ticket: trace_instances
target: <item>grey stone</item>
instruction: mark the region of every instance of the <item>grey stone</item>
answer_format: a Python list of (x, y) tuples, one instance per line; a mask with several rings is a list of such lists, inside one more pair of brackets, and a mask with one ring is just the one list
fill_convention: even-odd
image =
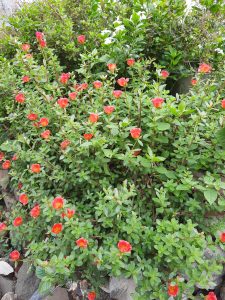
[(64, 288), (58, 287), (54, 290), (53, 295), (50, 295), (44, 298), (44, 300), (69, 300), (69, 298), (67, 290)]
[(10, 293), (6, 293), (1, 299), (2, 300), (17, 300), (17, 296), (12, 292), (8, 292)]
[(35, 291), (35, 292), (29, 300), (43, 300), (42, 295), (41, 297), (38, 291)]
[(10, 193), (6, 192), (2, 192), (2, 196), (4, 200), (5, 204), (8, 210), (9, 209), (10, 209), (13, 204), (13, 203), (17, 202), (17, 201), (14, 195)]
[(133, 293), (134, 295), (136, 286), (133, 279), (119, 278), (112, 277), (110, 279), (108, 288), (102, 288), (106, 293), (108, 289), (108, 293), (109, 292), (111, 298), (118, 300), (131, 300), (133, 299), (132, 295)]
[(220, 298), (221, 300), (225, 300), (225, 282), (223, 282), (222, 286), (221, 284), (220, 293)]
[(0, 276), (0, 288), (1, 296), (5, 295), (6, 293), (13, 292), (14, 290), (14, 284), (13, 280), (9, 278), (4, 276)]
[(17, 281), (15, 291), (16, 295), (17, 293), (18, 300), (29, 300), (31, 296), (32, 296), (39, 286), (40, 280), (36, 277), (35, 272), (33, 269), (30, 269), (30, 265), (27, 263), (23, 263), (23, 264), (19, 270), (18, 274), (17, 275)]
[(0, 170), (0, 187), (4, 190), (5, 190), (9, 182), (9, 178), (8, 171), (6, 170)]

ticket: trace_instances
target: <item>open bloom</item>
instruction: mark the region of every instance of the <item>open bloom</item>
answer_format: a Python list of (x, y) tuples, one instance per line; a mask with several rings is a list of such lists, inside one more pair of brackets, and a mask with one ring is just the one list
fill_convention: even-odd
[(57, 223), (53, 225), (51, 231), (51, 232), (55, 234), (59, 234), (62, 230), (63, 228), (62, 223)]
[(79, 35), (77, 38), (78, 43), (80, 44), (84, 44), (86, 40), (86, 39), (85, 35)]
[(129, 78), (125, 78), (123, 77), (119, 79), (118, 78), (117, 83), (122, 87), (128, 86), (127, 85), (128, 81), (129, 83)]
[(153, 98), (152, 101), (153, 106), (156, 108), (161, 108), (164, 101), (164, 99), (162, 98)]
[(98, 121), (99, 117), (99, 115), (95, 113), (91, 113), (89, 117), (89, 121), (92, 123), (96, 123)]
[(19, 260), (20, 256), (20, 255), (19, 251), (15, 250), (13, 251), (9, 254), (9, 258), (14, 261), (15, 261)]
[(40, 211), (40, 207), (38, 204), (36, 205), (31, 209), (30, 214), (32, 218), (36, 218), (39, 217), (41, 210)]
[(13, 222), (13, 224), (16, 228), (17, 227), (23, 224), (23, 218), (21, 217), (16, 217)]
[(128, 66), (130, 66), (130, 67), (134, 65), (135, 61), (136, 60), (132, 58), (128, 58), (130, 59), (126, 59), (128, 60), (126, 61)]
[(28, 200), (28, 196), (24, 193), (19, 196), (19, 201), (24, 205), (26, 205), (27, 204), (29, 199)]
[(71, 100), (75, 100), (77, 96), (77, 92), (71, 92), (70, 94), (69, 92), (69, 97)]
[(22, 93), (18, 93), (15, 97), (16, 102), (20, 103), (24, 103), (25, 101), (25, 95)]
[(85, 238), (81, 238), (76, 241), (76, 245), (81, 248), (87, 248), (88, 244), (88, 240), (85, 239)]
[(67, 213), (62, 213), (62, 217), (64, 218), (65, 217), (69, 218), (69, 219), (73, 217), (75, 213), (75, 210), (74, 209), (70, 209), (68, 208), (66, 212)]
[(115, 110), (115, 107), (113, 106), (104, 106), (104, 108), (103, 108), (105, 113), (109, 115)]
[(48, 139), (51, 134), (51, 131), (49, 130), (45, 130), (45, 131), (41, 133), (41, 137), (45, 139)]
[(62, 108), (66, 108), (68, 106), (69, 102), (70, 101), (66, 98), (60, 98), (57, 102), (60, 107)]
[(162, 70), (161, 73), (161, 77), (165, 79), (169, 76), (169, 72), (166, 70)]
[(206, 295), (205, 300), (217, 300), (217, 297), (215, 293), (213, 292), (209, 292), (207, 296)]
[(225, 243), (225, 232), (222, 232), (220, 235), (220, 241), (223, 243)]
[(193, 78), (191, 81), (191, 83), (194, 87), (197, 83), (197, 79)]
[(87, 89), (88, 87), (88, 83), (82, 83), (81, 84), (77, 84), (73, 87), (77, 90), (75, 91), (82, 91)]
[(132, 128), (130, 131), (130, 135), (131, 133), (132, 138), (137, 139), (140, 137), (142, 131), (141, 128)]
[(118, 248), (121, 253), (130, 253), (132, 249), (132, 247), (130, 243), (124, 240), (120, 240), (117, 245)]
[(21, 49), (25, 52), (29, 51), (30, 47), (30, 45), (28, 44), (22, 44), (21, 47)]
[(40, 164), (32, 164), (30, 168), (33, 174), (34, 173), (40, 173), (41, 169), (41, 168)]
[(2, 167), (3, 170), (7, 170), (11, 167), (11, 163), (10, 160), (5, 160), (5, 162), (3, 162)]
[(26, 83), (30, 81), (30, 77), (26, 75), (27, 76), (23, 76), (22, 79), (23, 83)]
[(89, 292), (87, 296), (88, 300), (95, 300), (96, 298), (96, 292), (94, 291), (90, 291), (92, 292)]
[(34, 113), (31, 113), (27, 115), (27, 119), (29, 119), (31, 121), (35, 121), (38, 117), (38, 115)]
[(59, 196), (60, 197), (56, 197), (52, 202), (53, 209), (54, 208), (57, 210), (61, 209), (62, 207), (63, 209), (64, 204), (64, 200), (63, 198)]
[(40, 119), (39, 124), (43, 127), (44, 127), (48, 126), (49, 122), (48, 118), (43, 117), (43, 118)]
[(88, 141), (92, 139), (93, 135), (94, 134), (88, 133), (86, 133), (83, 135), (84, 139)]
[(6, 224), (2, 222), (1, 224), (0, 222), (0, 232), (1, 232), (7, 229), (7, 225)]
[(205, 63), (201, 63), (199, 66), (198, 71), (200, 73), (206, 73), (204, 74), (209, 73), (210, 73), (212, 69), (213, 68), (209, 65)]
[(98, 89), (102, 87), (102, 82), (97, 80), (98, 81), (94, 81), (93, 84), (94, 88)]
[(107, 65), (108, 69), (111, 73), (115, 73), (114, 72), (117, 66), (115, 63), (110, 63), (108, 64)]
[(113, 96), (116, 98), (120, 98), (123, 92), (124, 91), (118, 90), (114, 90), (113, 92)]
[(68, 81), (70, 77), (70, 73), (62, 73), (60, 77), (60, 81), (61, 83), (66, 84)]
[(224, 110), (225, 108), (225, 100), (224, 98), (221, 102), (221, 106)]
[(70, 140), (63, 140), (65, 141), (61, 142), (60, 146), (61, 150), (65, 150), (70, 144), (71, 143)]
[(168, 286), (168, 295), (172, 297), (176, 297), (178, 295), (179, 289), (178, 285), (177, 284), (173, 284), (169, 283)]

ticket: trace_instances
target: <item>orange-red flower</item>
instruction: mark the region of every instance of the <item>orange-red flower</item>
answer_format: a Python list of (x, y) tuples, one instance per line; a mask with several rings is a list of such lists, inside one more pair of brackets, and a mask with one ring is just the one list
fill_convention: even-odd
[(70, 101), (66, 98), (60, 98), (57, 102), (60, 107), (62, 108), (66, 108), (68, 106), (69, 102)]
[(105, 113), (109, 115), (115, 110), (115, 107), (113, 106), (104, 106), (104, 108), (103, 108)]
[(224, 98), (221, 102), (221, 106), (224, 110), (225, 108), (225, 100)]
[(217, 300), (217, 297), (215, 293), (213, 292), (209, 292), (207, 296), (206, 295), (205, 300)]
[(52, 207), (56, 209), (57, 210), (58, 210), (62, 208), (63, 208), (64, 204), (64, 199), (60, 196), (59, 196), (55, 198), (54, 199), (52, 202)]
[(41, 137), (45, 139), (48, 139), (51, 134), (51, 131), (49, 130), (45, 130), (45, 131), (41, 133)]
[(128, 66), (130, 66), (130, 67), (134, 65), (135, 61), (136, 60), (132, 58), (128, 58), (130, 59), (126, 59), (128, 60), (126, 61)]
[(73, 217), (75, 213), (75, 210), (74, 209), (70, 209), (68, 208), (66, 212), (67, 213), (62, 213), (62, 217), (64, 218), (65, 217), (69, 218), (69, 219)]
[(71, 143), (70, 140), (63, 140), (65, 141), (61, 142), (60, 147), (62, 150), (65, 150), (70, 144)]
[(120, 90), (114, 90), (113, 92), (113, 96), (116, 98), (120, 98), (123, 92)]
[(35, 35), (36, 35), (36, 39), (39, 41), (43, 40), (44, 36), (45, 35), (41, 32), (36, 32)]
[(157, 108), (161, 108), (164, 101), (164, 99), (162, 98), (153, 98), (152, 101), (154, 107)]
[(30, 45), (28, 44), (22, 44), (21, 47), (21, 49), (25, 52), (29, 51), (30, 47)]
[(94, 88), (98, 89), (102, 87), (102, 82), (97, 80), (98, 81), (94, 81), (93, 84)]
[(88, 240), (85, 239), (85, 238), (81, 238), (76, 241), (76, 245), (81, 248), (87, 248), (88, 244)]
[(23, 83), (26, 83), (30, 81), (30, 77), (26, 75), (27, 76), (23, 76), (22, 79)]
[(223, 243), (225, 243), (225, 232), (222, 232), (220, 235), (220, 241)]
[(63, 228), (62, 223), (57, 223), (53, 225), (51, 231), (51, 232), (55, 234), (59, 234), (62, 230)]
[(95, 113), (91, 113), (89, 117), (89, 121), (92, 123), (96, 123), (98, 121), (99, 117), (99, 115)]
[(70, 73), (62, 73), (60, 77), (60, 81), (61, 83), (66, 84), (68, 81), (70, 77)]
[(16, 228), (17, 227), (23, 224), (23, 218), (21, 217), (16, 217), (13, 222), (13, 224)]
[(26, 205), (27, 204), (29, 199), (28, 200), (28, 196), (24, 193), (19, 196), (19, 201), (24, 205)]
[(36, 205), (31, 209), (30, 213), (31, 217), (35, 218), (39, 217), (41, 210), (40, 211), (40, 207), (38, 204)]
[(88, 87), (88, 83), (83, 83), (81, 84), (77, 84), (73, 87), (77, 90), (75, 91), (82, 91), (87, 89)]
[(124, 240), (120, 240), (117, 245), (118, 248), (121, 253), (130, 253), (132, 249), (132, 247), (130, 243)]
[(19, 251), (15, 250), (13, 251), (9, 254), (9, 258), (14, 261), (15, 261), (19, 260), (20, 256), (20, 255)]
[(169, 76), (169, 72), (166, 70), (162, 70), (161, 73), (161, 77), (165, 79)]
[(4, 158), (5, 154), (2, 152), (0, 152), (0, 160), (1, 162)]
[(85, 35), (79, 35), (77, 38), (78, 43), (80, 44), (84, 44), (86, 40), (86, 39)]
[(48, 118), (43, 117), (43, 118), (40, 119), (39, 124), (43, 127), (44, 127), (48, 126), (49, 122)]
[(197, 79), (193, 78), (191, 81), (191, 83), (194, 87), (197, 83)]
[(15, 97), (16, 102), (20, 103), (24, 103), (25, 101), (25, 95), (22, 93), (18, 93)]
[(14, 154), (12, 158), (13, 162), (14, 161), (18, 160), (18, 158), (17, 154)]
[(0, 232), (5, 231), (7, 229), (7, 225), (6, 224), (2, 222), (1, 224), (0, 222)]
[(95, 300), (96, 298), (96, 292), (94, 291), (90, 291), (92, 292), (89, 292), (87, 296), (88, 300)]
[(38, 117), (38, 115), (34, 113), (31, 113), (27, 115), (27, 119), (29, 119), (31, 121), (35, 121)]
[(115, 73), (114, 72), (117, 66), (115, 63), (110, 63), (108, 64), (107, 65), (108, 69), (111, 73)]
[(199, 66), (198, 71), (200, 73), (210, 73), (212, 69), (213, 68), (209, 65), (205, 63), (201, 63)]
[(32, 164), (30, 169), (32, 169), (30, 170), (34, 173), (40, 173), (41, 169), (41, 168), (40, 164)]
[(88, 133), (86, 133), (83, 135), (84, 139), (88, 141), (92, 139), (93, 135), (94, 134)]
[(70, 94), (69, 92), (69, 97), (71, 100), (75, 100), (77, 96), (77, 92), (71, 92)]
[(118, 78), (117, 83), (122, 87), (128, 86), (127, 85), (128, 81), (129, 83), (129, 78), (125, 78), (123, 77), (119, 79)]
[(137, 139), (140, 137), (142, 131), (141, 128), (132, 128), (130, 131), (130, 135), (131, 133), (132, 138)]
[(10, 160), (5, 160), (5, 162), (3, 162), (2, 167), (2, 169), (7, 170), (11, 167), (11, 163)]
[(178, 285), (177, 284), (173, 284), (169, 283), (168, 286), (168, 295), (172, 297), (176, 297), (178, 295), (179, 289)]
[(47, 45), (47, 44), (45, 40), (41, 40), (40, 42), (39, 40), (39, 44), (41, 48), (45, 48)]

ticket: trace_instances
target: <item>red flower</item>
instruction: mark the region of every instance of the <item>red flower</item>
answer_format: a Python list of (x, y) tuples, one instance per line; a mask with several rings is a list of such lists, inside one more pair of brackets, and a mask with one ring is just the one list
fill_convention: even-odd
[(197, 79), (193, 78), (191, 81), (191, 83), (193, 86), (197, 84)]
[(130, 67), (134, 65), (135, 61), (136, 60), (132, 58), (128, 58), (130, 59), (126, 59), (128, 60), (126, 61), (128, 66), (130, 66)]
[(99, 115), (95, 113), (91, 113), (89, 117), (89, 121), (92, 123), (94, 123), (98, 121), (99, 117)]
[(69, 92), (69, 97), (71, 100), (75, 100), (77, 96), (77, 92), (71, 92), (70, 94)]
[(161, 108), (164, 101), (164, 99), (162, 98), (153, 98), (152, 101), (154, 107), (157, 108)]
[(102, 82), (100, 81), (94, 81), (93, 84), (94, 88), (98, 89), (102, 87)]
[(15, 97), (16, 102), (20, 103), (24, 103), (25, 101), (25, 95), (22, 93), (18, 93)]
[(44, 35), (42, 32), (36, 32), (35, 35), (36, 35), (36, 39), (40, 42), (42, 39), (43, 41)]
[(16, 217), (13, 222), (13, 224), (16, 228), (17, 227), (23, 224), (23, 218), (21, 217)]
[(61, 83), (66, 84), (68, 81), (70, 77), (70, 73), (62, 73), (60, 77), (60, 81)]
[(9, 254), (9, 258), (14, 261), (15, 261), (19, 260), (20, 256), (20, 255), (19, 251), (15, 250), (13, 251)]
[(32, 173), (40, 173), (41, 169), (41, 168), (40, 164), (32, 164), (30, 170), (31, 168)]
[(24, 205), (26, 205), (28, 202), (28, 196), (24, 193), (19, 196), (19, 201)]
[(105, 113), (109, 115), (110, 114), (115, 110), (115, 107), (113, 106), (104, 106), (104, 108), (103, 108)]
[(0, 152), (0, 160), (1, 162), (4, 158), (5, 154), (2, 152)]
[(209, 292), (207, 296), (206, 295), (205, 300), (217, 300), (217, 297), (214, 292)]
[(0, 232), (1, 232), (7, 229), (7, 225), (4, 223), (0, 223)]
[(132, 138), (137, 139), (140, 137), (142, 131), (141, 128), (132, 128), (130, 131), (130, 135), (131, 133)]
[(45, 48), (47, 45), (47, 44), (45, 40), (41, 40), (40, 42), (39, 40), (39, 44), (41, 48)]
[(35, 121), (38, 117), (38, 115), (34, 113), (31, 113), (27, 115), (27, 119), (29, 119), (31, 121)]
[(132, 247), (130, 243), (124, 240), (121, 240), (119, 241), (117, 246), (120, 252), (123, 253), (130, 253), (132, 249)]
[(222, 232), (220, 235), (220, 241), (223, 243), (225, 243), (225, 232)]
[(108, 69), (111, 73), (115, 73), (114, 72), (117, 66), (115, 63), (110, 63), (108, 64), (107, 65)]
[(18, 158), (17, 154), (14, 154), (12, 158), (13, 162), (14, 161), (18, 160)]
[(61, 142), (60, 146), (62, 150), (64, 150), (69, 146), (71, 142), (68, 140), (63, 140), (65, 141)]
[(212, 69), (213, 68), (209, 65), (205, 63), (201, 63), (199, 66), (198, 71), (200, 73), (210, 73)]
[(92, 292), (89, 292), (87, 296), (88, 298), (88, 300), (95, 300), (96, 298), (96, 292), (94, 291), (90, 291)]
[(11, 163), (10, 160), (5, 160), (7, 161), (3, 162), (2, 167), (2, 169), (6, 170), (10, 168), (11, 167)]
[(221, 106), (224, 110), (225, 108), (225, 100), (224, 98), (221, 102)]
[(172, 297), (176, 297), (178, 295), (179, 289), (178, 285), (176, 284), (172, 285), (174, 284), (169, 284), (168, 287), (168, 295)]
[(20, 181), (18, 184), (18, 189), (20, 190), (23, 186), (23, 185)]
[(125, 78), (123, 77), (119, 79), (118, 78), (117, 83), (122, 87), (128, 86), (127, 85), (128, 81), (129, 83), (129, 78)]
[(45, 131), (41, 133), (41, 137), (45, 139), (48, 139), (51, 134), (51, 131), (49, 130), (45, 130)]
[(59, 234), (62, 230), (63, 228), (62, 223), (57, 223), (53, 225), (51, 231), (51, 232), (55, 234)]
[(75, 91), (80, 91), (84, 90), (88, 88), (88, 83), (83, 83), (81, 84), (77, 84), (73, 87), (77, 90)]
[(93, 135), (94, 134), (88, 133), (86, 133), (83, 135), (84, 139), (88, 141), (92, 139)]
[(120, 90), (114, 90), (113, 92), (113, 96), (116, 98), (120, 98), (123, 92)]
[(161, 77), (165, 79), (169, 76), (169, 72), (166, 70), (162, 70), (161, 73)]
[(31, 210), (30, 213), (31, 217), (35, 218), (39, 217), (41, 211), (40, 210), (40, 206), (39, 205), (35, 205)]
[(85, 238), (81, 238), (76, 241), (76, 245), (81, 248), (87, 248), (88, 244), (88, 240), (85, 239)]
[(30, 59), (34, 56), (31, 54), (26, 54), (26, 56), (24, 56), (28, 59)]
[(86, 39), (85, 35), (79, 35), (77, 38), (78, 43), (80, 44), (84, 44), (86, 40)]
[(23, 83), (26, 83), (30, 81), (30, 80), (29, 76), (23, 76), (22, 79)]
[(54, 208), (57, 210), (61, 209), (62, 208), (63, 208), (64, 203), (64, 199), (63, 198), (59, 196), (60, 197), (56, 197), (52, 202), (53, 209)]
[(42, 127), (46, 127), (49, 123), (49, 122), (48, 118), (41, 118), (39, 122), (39, 123)]
[(28, 44), (22, 44), (21, 47), (21, 49), (25, 52), (29, 51), (30, 47), (30, 45)]
[(68, 106), (69, 102), (70, 101), (66, 98), (60, 98), (57, 102), (60, 107), (62, 108), (66, 108)]
[(67, 211), (66, 215), (68, 218), (72, 218), (75, 213), (75, 210), (71, 209), (68, 208)]

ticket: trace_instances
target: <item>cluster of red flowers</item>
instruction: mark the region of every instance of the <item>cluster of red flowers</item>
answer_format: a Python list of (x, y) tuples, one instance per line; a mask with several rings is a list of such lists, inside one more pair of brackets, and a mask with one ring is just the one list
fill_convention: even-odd
[(39, 45), (41, 48), (45, 48), (47, 45), (47, 44), (44, 38), (44, 34), (41, 32), (36, 32), (36, 38), (39, 43)]

